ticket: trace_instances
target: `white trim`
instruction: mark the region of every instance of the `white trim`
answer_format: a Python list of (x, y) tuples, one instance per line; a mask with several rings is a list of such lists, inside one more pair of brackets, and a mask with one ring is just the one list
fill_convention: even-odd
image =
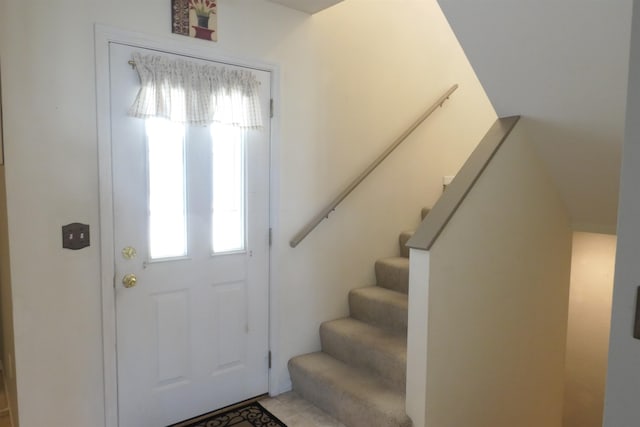
[[(116, 323), (114, 289), (115, 278), (113, 228), (112, 170), (111, 147), (110, 113), (109, 54), (109, 43), (116, 43), (167, 52), (259, 70), (271, 72), (271, 97), (275, 100), (276, 112), (271, 124), (270, 168), (271, 172), (269, 222), (271, 228), (277, 233), (277, 219), (278, 194), (275, 190), (279, 181), (276, 160), (279, 154), (279, 101), (279, 69), (276, 65), (258, 61), (233, 57), (222, 52), (213, 45), (206, 48), (183, 41), (164, 37), (153, 37), (96, 23), (95, 30), (96, 100), (100, 206), (100, 241), (103, 353), (105, 427), (118, 427), (117, 363), (116, 346)], [(274, 243), (269, 257), (270, 281), (269, 314), (270, 330), (269, 345), (276, 362), (279, 353), (278, 338), (278, 324), (277, 283), (274, 279), (273, 264)], [(277, 383), (280, 372), (273, 368), (269, 373), (269, 394), (278, 394), (279, 388)]]
[(411, 419), (414, 427), (426, 427), (426, 413), (427, 385), (428, 373), (427, 368), (429, 317), (429, 305), (430, 251), (410, 248), (409, 285), (408, 323), (407, 350), (406, 412)]
[(279, 141), (281, 121), (280, 84), (280, 69), (276, 66), (272, 71), (271, 89), (273, 102), (273, 116), (271, 120), (270, 183), (270, 222), (272, 241), (270, 252), (270, 295), (269, 332), (270, 348), (272, 359), (272, 367), (269, 373), (269, 395), (275, 396), (291, 389), (283, 388), (280, 382), (281, 375), (280, 350), (280, 329), (278, 313), (280, 313), (281, 299), (280, 290), (281, 276), (272, 266), (278, 265), (280, 250), (280, 240), (276, 237), (280, 235), (279, 217), (280, 193), (280, 145)]
[(114, 277), (113, 208), (111, 170), (111, 141), (109, 105), (109, 44), (110, 38), (107, 32), (102, 31), (96, 26), (95, 39), (97, 135), (98, 147), (100, 211), (100, 270), (102, 305), (103, 363), (103, 369), (105, 417), (104, 425), (109, 427), (118, 425), (117, 416), (117, 370), (115, 318)]

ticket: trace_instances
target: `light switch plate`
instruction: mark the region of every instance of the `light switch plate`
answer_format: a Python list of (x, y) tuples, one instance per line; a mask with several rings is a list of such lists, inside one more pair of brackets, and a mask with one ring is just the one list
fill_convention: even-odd
[(80, 223), (73, 223), (62, 226), (62, 238), (63, 248), (77, 250), (87, 247), (90, 245), (89, 225)]

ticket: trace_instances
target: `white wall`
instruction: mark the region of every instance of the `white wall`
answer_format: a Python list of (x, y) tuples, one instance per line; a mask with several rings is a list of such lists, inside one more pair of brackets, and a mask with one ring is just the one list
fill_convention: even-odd
[(604, 417), (604, 427), (616, 427), (637, 425), (640, 415), (640, 405), (638, 405), (638, 391), (640, 387), (640, 341), (632, 338), (636, 306), (637, 288), (640, 284), (640, 264), (637, 259), (640, 252), (640, 198), (637, 185), (640, 181), (640, 10), (635, 6), (633, 17), (625, 136), (621, 177), (621, 187), (618, 226), (618, 237), (609, 351)]
[(584, 231), (615, 233), (618, 199), (622, 141), (624, 136), (624, 121), (632, 0), (547, 0), (525, 1), (499, 0), (484, 1), (470, 0), (439, 0), (499, 116), (519, 114), (525, 117), (529, 135), (552, 174), (570, 211), (574, 228)]
[(528, 140), (522, 126), (518, 124), (431, 249), (428, 299), (429, 321), (427, 355), (426, 426), (520, 427), (560, 427), (562, 418), (564, 357), (571, 248), (571, 234), (568, 214), (555, 186)]
[[(440, 190), (441, 176), (454, 174), (496, 116), (434, 1), (398, 0), (391, 7), (383, 0), (350, 0), (311, 17), (262, 0), (219, 0), (219, 43), (190, 40), (194, 45), (210, 47), (211, 52), (275, 63), (281, 67), (280, 137), (275, 155), (275, 241), (273, 250), (274, 308), (279, 315), (274, 338), (276, 389), (284, 390), (290, 385), (285, 363), (291, 356), (320, 348), (317, 329), (321, 321), (346, 314), (348, 289), (373, 283), (373, 259), (397, 252), (397, 232), (418, 224), (418, 208), (433, 202)], [(21, 426), (58, 425), (81, 426), (98, 425), (103, 416), (102, 350), (99, 271), (99, 223), (93, 25), (97, 22), (162, 37), (182, 39), (169, 34), (169, 3), (152, 0), (66, 0), (61, 2), (4, 0), (0, 24), (0, 50), (3, 62), (6, 164), (19, 404)], [(287, 244), (293, 234), (453, 82), (461, 87), (446, 105), (312, 235), (294, 251)], [(61, 250), (60, 226), (74, 220), (92, 224), (92, 247), (79, 251)]]
[(616, 236), (611, 235), (577, 232), (573, 236), (569, 306), (565, 374), (565, 387), (563, 427), (602, 427), (604, 396), (607, 361), (616, 247)]

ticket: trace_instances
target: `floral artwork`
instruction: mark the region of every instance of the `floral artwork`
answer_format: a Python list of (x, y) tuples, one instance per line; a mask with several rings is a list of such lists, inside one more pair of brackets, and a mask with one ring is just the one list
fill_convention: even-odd
[(217, 0), (172, 0), (172, 32), (178, 34), (184, 35), (211, 41), (217, 41)]

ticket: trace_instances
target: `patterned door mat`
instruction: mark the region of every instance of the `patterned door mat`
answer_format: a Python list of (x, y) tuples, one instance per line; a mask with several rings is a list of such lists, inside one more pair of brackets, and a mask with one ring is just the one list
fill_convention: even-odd
[(268, 411), (257, 402), (253, 402), (242, 406), (197, 417), (193, 419), (170, 426), (168, 427), (287, 427), (284, 423)]

